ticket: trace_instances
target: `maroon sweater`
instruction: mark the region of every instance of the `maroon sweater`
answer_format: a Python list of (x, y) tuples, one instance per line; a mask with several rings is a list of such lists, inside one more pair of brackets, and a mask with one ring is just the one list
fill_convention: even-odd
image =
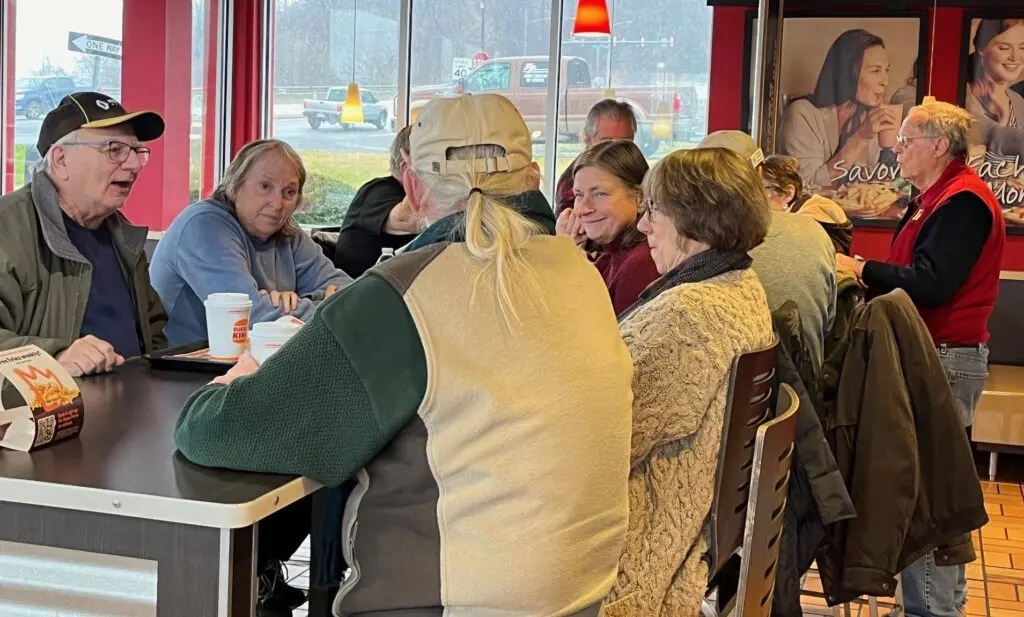
[(645, 288), (660, 276), (652, 259), (648, 243), (645, 238), (636, 244), (626, 249), (621, 249), (617, 240), (604, 248), (594, 263), (608, 287), (614, 309), (617, 315), (631, 306)]

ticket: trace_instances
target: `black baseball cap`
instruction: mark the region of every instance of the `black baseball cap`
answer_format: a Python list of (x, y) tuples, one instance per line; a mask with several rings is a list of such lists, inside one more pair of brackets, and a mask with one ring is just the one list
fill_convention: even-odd
[(104, 94), (93, 92), (81, 92), (65, 96), (56, 107), (44, 117), (37, 143), (37, 148), (40, 156), (44, 156), (51, 146), (58, 140), (76, 130), (83, 128), (104, 128), (127, 124), (131, 126), (137, 138), (142, 142), (154, 140), (163, 134), (165, 127), (162, 117), (155, 112), (147, 111), (128, 113), (118, 101)]

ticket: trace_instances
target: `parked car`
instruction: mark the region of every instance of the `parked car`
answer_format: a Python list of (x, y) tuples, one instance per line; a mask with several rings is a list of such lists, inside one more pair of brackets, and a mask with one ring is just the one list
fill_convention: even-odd
[(90, 88), (77, 85), (71, 77), (32, 77), (30, 78), (20, 78), (16, 80), (15, 99), (15, 114), (31, 119), (37, 119), (55, 107), (64, 96), (77, 92), (85, 91)]
[[(333, 125), (342, 124), (343, 128), (348, 128), (347, 124), (341, 123), (341, 117), (347, 92), (347, 87), (333, 87), (328, 90), (327, 98), (323, 100), (313, 99), (305, 99), (303, 105), (303, 113), (312, 129), (317, 130), (324, 123)], [(378, 100), (374, 94), (364, 90), (361, 94), (361, 98), (365, 122), (372, 124), (379, 130), (383, 130), (388, 124), (388, 112), (386, 106)]]
[[(544, 56), (499, 57), (481, 64), (456, 85), (416, 87), (411, 92), (410, 108), (413, 119), (421, 107), (432, 99), (465, 92), (488, 92), (500, 94), (510, 99), (520, 112), (535, 137), (543, 135), (548, 108), (548, 58)], [(665, 140), (672, 137), (674, 116), (684, 109), (675, 89), (650, 86), (615, 87), (615, 98), (629, 104), (637, 117), (638, 127), (636, 142), (647, 155), (654, 154)], [(564, 57), (562, 61), (562, 74), (565, 85), (560, 93), (562, 99), (557, 124), (559, 138), (579, 139), (590, 107), (605, 97), (605, 89), (592, 87), (593, 81), (587, 60), (577, 57)]]

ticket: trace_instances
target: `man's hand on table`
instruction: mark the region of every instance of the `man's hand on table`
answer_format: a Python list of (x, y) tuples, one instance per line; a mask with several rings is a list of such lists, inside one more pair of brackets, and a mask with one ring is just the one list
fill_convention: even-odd
[(252, 374), (259, 368), (259, 364), (255, 360), (248, 351), (238, 358), (237, 362), (227, 373), (212, 380), (211, 383), (226, 385), (230, 385), (234, 380), (240, 377)]
[(865, 262), (851, 257), (844, 254), (836, 254), (836, 268), (838, 272), (849, 272), (853, 274), (860, 280), (862, 276)]
[(92, 335), (88, 335), (75, 341), (65, 350), (59, 354), (56, 359), (73, 377), (109, 372), (115, 367), (123, 364), (125, 360), (121, 355), (117, 354), (112, 345)]

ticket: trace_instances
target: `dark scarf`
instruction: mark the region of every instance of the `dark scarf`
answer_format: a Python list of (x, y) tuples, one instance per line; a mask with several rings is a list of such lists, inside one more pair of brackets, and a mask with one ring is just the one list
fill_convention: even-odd
[(736, 251), (725, 251), (717, 249), (708, 249), (686, 260), (650, 284), (632, 305), (619, 315), (618, 320), (621, 324), (633, 313), (649, 303), (663, 292), (683, 284), (701, 282), (732, 271), (749, 269), (753, 261), (747, 253)]

